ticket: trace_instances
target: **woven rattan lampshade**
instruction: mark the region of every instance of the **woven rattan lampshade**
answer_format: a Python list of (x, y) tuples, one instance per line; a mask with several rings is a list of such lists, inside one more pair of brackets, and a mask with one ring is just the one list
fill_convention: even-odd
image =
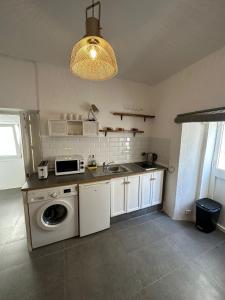
[[(100, 33), (100, 10), (101, 6), (99, 2), (94, 3), (86, 9), (86, 35), (79, 41), (75, 44), (72, 50), (70, 62), (70, 69), (72, 73), (78, 76), (83, 79), (94, 80), (105, 80), (113, 78), (118, 72), (118, 68), (114, 51), (110, 44), (104, 39), (102, 37)], [(99, 20), (94, 16), (87, 18), (87, 12), (90, 8), (94, 9), (95, 5), (99, 7)]]
[(72, 51), (70, 63), (70, 67), (72, 72), (78, 76), (84, 79), (95, 80), (104, 80), (109, 79), (113, 77), (117, 74), (118, 70), (116, 59), (113, 49), (107, 41), (102, 38), (95, 36), (90, 36), (82, 39), (75, 45)]

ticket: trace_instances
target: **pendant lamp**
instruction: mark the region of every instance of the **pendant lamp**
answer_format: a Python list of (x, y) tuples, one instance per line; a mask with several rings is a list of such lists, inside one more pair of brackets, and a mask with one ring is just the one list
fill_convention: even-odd
[[(114, 51), (110, 44), (102, 37), (100, 32), (101, 30), (100, 24), (101, 10), (101, 5), (100, 1), (94, 3), (94, 0), (91, 5), (86, 8), (86, 35), (79, 41), (75, 44), (72, 50), (70, 61), (70, 69), (72, 73), (78, 76), (83, 79), (94, 80), (105, 80), (113, 78), (118, 72), (118, 68)], [(98, 7), (98, 18), (95, 17), (94, 14), (95, 7)], [(88, 11), (92, 9), (92, 16), (88, 18)]]

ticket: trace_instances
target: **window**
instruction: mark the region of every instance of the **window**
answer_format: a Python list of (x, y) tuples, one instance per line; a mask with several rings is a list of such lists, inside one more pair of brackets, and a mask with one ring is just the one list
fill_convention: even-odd
[(20, 148), (19, 143), (19, 129), (17, 124), (0, 124), (0, 159), (11, 158), (17, 158), (21, 156)]
[(225, 123), (223, 123), (221, 128), (220, 137), (220, 141), (218, 157), (217, 168), (223, 170), (225, 170)]

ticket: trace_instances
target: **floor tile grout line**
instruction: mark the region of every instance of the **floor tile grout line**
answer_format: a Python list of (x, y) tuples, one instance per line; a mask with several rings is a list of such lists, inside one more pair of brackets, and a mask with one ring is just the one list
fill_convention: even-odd
[[(146, 248), (149, 248), (150, 245), (146, 245), (142, 247), (131, 251), (127, 252), (129, 255), (134, 254), (137, 252)], [(161, 237), (163, 238), (158, 239), (155, 241), (151, 243), (151, 246), (158, 242), (162, 241), (164, 239), (168, 237), (166, 236)]]
[(136, 293), (136, 295), (140, 293), (142, 291), (148, 288), (156, 283), (160, 281), (166, 277), (174, 273), (178, 270), (184, 268), (187, 263), (184, 263), (183, 265), (173, 269), (174, 270), (172, 270), (161, 276), (157, 279), (153, 281), (141, 289)]
[(201, 257), (201, 256), (206, 254), (207, 253), (211, 251), (217, 247), (221, 244), (225, 242), (225, 239), (222, 240), (218, 242), (213, 246), (206, 250), (201, 253), (202, 254), (197, 255), (195, 259)]
[(44, 254), (37, 257), (32, 257), (30, 261), (23, 262), (16, 264), (12, 265), (14, 266), (8, 267), (6, 268), (1, 270), (0, 268), (0, 274), (9, 270), (20, 266), (29, 265), (31, 261), (32, 260), (36, 261), (42, 258), (57, 254), (61, 252), (64, 252), (65, 250), (66, 249), (61, 249), (50, 253)]
[[(112, 231), (116, 232), (120, 232), (124, 230), (126, 230), (130, 228), (137, 227), (141, 225), (146, 224), (146, 223), (154, 221), (156, 219), (162, 218), (160, 216), (159, 218), (155, 218), (151, 220), (147, 220), (142, 223), (138, 224), (132, 224), (127, 226), (127, 227), (116, 230), (111, 229), (113, 230)], [(121, 222), (126, 222), (124, 221), (123, 221)], [(116, 224), (115, 222), (114, 224)]]
[[(176, 272), (176, 271), (185, 267), (186, 264), (187, 266), (187, 262), (186, 261), (183, 265), (176, 268), (175, 268), (167, 273), (163, 275), (154, 281), (147, 285), (142, 289), (137, 292), (136, 295), (140, 293), (142, 290), (146, 289), (164, 278)], [(195, 257), (195, 259), (201, 256), (202, 255), (206, 254), (206, 253), (211, 251), (217, 247), (221, 244), (224, 243), (225, 239), (221, 240), (223, 241), (220, 241), (213, 246), (208, 249), (199, 255)], [(214, 283), (225, 291), (225, 288), (221, 287), (219, 283), (214, 279), (213, 278)], [(178, 250), (182, 250), (176, 244), (175, 246)], [(199, 264), (198, 263), (198, 267), (199, 267), (205, 272)], [(136, 252), (137, 251), (141, 249), (139, 248), (133, 252), (132, 253)], [(195, 260), (191, 260), (192, 264), (194, 261)], [(163, 237), (166, 238), (168, 237)], [(144, 247), (145, 248), (148, 246)]]
[[(215, 249), (220, 245), (222, 245), (225, 241), (225, 239), (219, 242), (214, 246), (206, 251), (202, 253), (198, 256), (195, 259), (200, 257), (211, 251)], [(222, 286), (221, 286), (219, 282), (213, 278), (210, 279), (225, 292), (225, 288)], [(202, 267), (198, 262), (198, 261), (196, 262), (199, 268), (205, 272), (205, 271)]]
[[(218, 246), (220, 244), (224, 242), (225, 242), (225, 236), (224, 239), (219, 241), (214, 245), (206, 250), (197, 255), (195, 258), (199, 258), (202, 254), (203, 255), (208, 252), (212, 250)], [(176, 242), (174, 242), (175, 247), (179, 250), (182, 250)], [(181, 231), (185, 233), (185, 230), (181, 230), (180, 233)], [(168, 236), (170, 236), (174, 235), (172, 234), (170, 235)], [(174, 234), (178, 233), (178, 231), (175, 233)]]
[[(175, 268), (167, 273), (163, 275), (154, 281), (153, 281), (149, 284), (144, 287), (144, 288), (140, 290), (135, 294), (137, 295), (142, 291), (148, 288), (156, 283), (160, 281), (166, 277), (174, 273), (179, 270), (183, 269), (187, 264), (186, 261), (183, 265), (176, 268)], [(224, 243), (224, 240), (217, 243), (217, 244), (206, 251), (205, 251), (200, 255), (196, 256), (196, 258), (214, 249), (220, 244)], [(214, 279), (213, 278), (213, 282), (218, 286), (224, 291), (225, 291), (225, 288), (221, 287), (219, 283)], [(204, 269), (202, 269), (201, 265), (198, 264), (198, 267), (205, 273)], [(195, 261), (191, 260), (193, 264), (193, 262)]]
[(64, 248), (63, 255), (63, 277), (64, 275), (63, 282), (63, 300), (66, 300), (66, 255), (65, 250)]
[[(175, 268), (171, 271), (163, 275), (154, 281), (147, 285), (141, 290), (140, 291), (140, 292), (145, 289), (146, 289), (159, 281), (168, 276), (174, 273), (179, 270), (184, 268), (187, 263), (182, 264), (184, 265), (177, 267), (179, 268)], [(223, 241), (225, 240), (221, 241), (215, 244), (215, 246), (214, 246), (200, 254), (201, 255), (196, 256), (195, 259), (190, 260), (192, 261), (192, 264), (196, 258), (214, 249), (219, 245), (225, 242)], [(221, 287), (215, 279), (213, 279), (214, 283), (225, 291), (225, 289)], [(204, 273), (206, 273), (204, 269), (198, 264), (198, 268), (199, 266), (201, 270), (202, 269)]]
[[(168, 217), (169, 220), (169, 217), (168, 216), (164, 214), (164, 215), (148, 220), (144, 221), (143, 223), (137, 224), (129, 225), (125, 228), (120, 229), (116, 230), (111, 229), (113, 230), (112, 231), (116, 232), (120, 232), (121, 231), (126, 230), (132, 227), (133, 229), (133, 227), (137, 227), (147, 223), (153, 222), (159, 219), (161, 219), (167, 217)], [(139, 218), (146, 216), (147, 215), (142, 215), (144, 216), (134, 217), (136, 218), (131, 218), (130, 221), (134, 219)], [(121, 221), (121, 223), (124, 222), (128, 221), (126, 219), (125, 221)], [(120, 223), (119, 221), (118, 223)], [(115, 222), (114, 224), (116, 224)]]
[[(151, 245), (155, 243), (159, 242), (164, 239), (167, 238), (168, 238), (180, 232), (181, 232), (185, 233), (185, 229), (178, 229), (178, 230), (172, 233), (171, 233), (166, 234), (165, 232), (165, 236), (161, 236), (163, 237), (153, 242)], [(141, 249), (147, 248), (149, 246), (144, 246), (144, 247), (136, 249), (128, 253), (134, 253)], [(178, 250), (182, 250), (177, 244), (175, 245)], [(163, 233), (162, 229), (161, 232)], [(144, 222), (143, 224), (145, 224)], [(140, 225), (142, 225), (141, 223)]]

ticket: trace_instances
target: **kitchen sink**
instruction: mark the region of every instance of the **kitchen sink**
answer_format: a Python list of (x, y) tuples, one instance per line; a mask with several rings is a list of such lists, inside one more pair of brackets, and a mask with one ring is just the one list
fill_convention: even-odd
[(153, 170), (157, 169), (157, 167), (155, 163), (151, 163), (146, 161), (144, 162), (135, 163), (135, 165), (137, 165), (141, 167), (146, 170)]
[(109, 165), (104, 168), (98, 168), (94, 173), (93, 171), (93, 175), (94, 177), (98, 177), (114, 174), (127, 173), (132, 171), (124, 165)]
[(106, 168), (108, 172), (113, 173), (121, 173), (130, 172), (130, 170), (126, 167), (122, 165), (115, 165), (117, 166), (112, 165), (111, 166), (107, 166)]

